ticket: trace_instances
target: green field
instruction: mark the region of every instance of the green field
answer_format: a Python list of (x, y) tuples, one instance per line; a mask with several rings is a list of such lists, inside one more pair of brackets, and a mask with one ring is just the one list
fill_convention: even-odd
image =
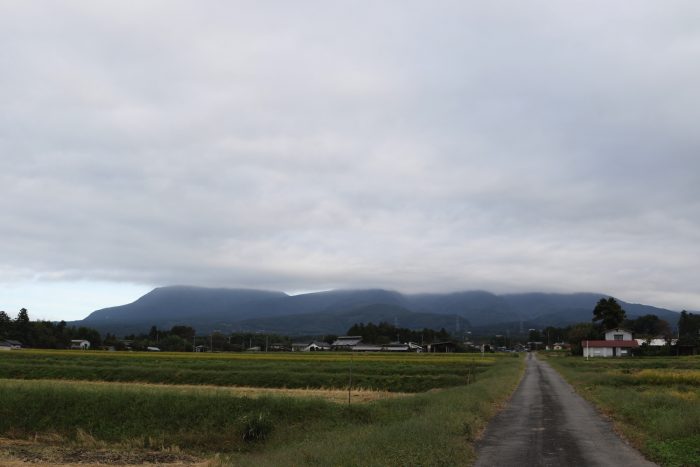
[(236, 354), (139, 353), (55, 351), (30, 351), (5, 353), (0, 360), (0, 378), (23, 379), (50, 379), (200, 385), (305, 388), (347, 388), (351, 366), (353, 387), (399, 392), (420, 392), (432, 389), (464, 385), (468, 374), (482, 372), (494, 362), (493, 358), (451, 355), (417, 355), (364, 354), (354, 355), (339, 353), (314, 354), (302, 353)]
[(581, 357), (559, 356), (550, 355), (548, 361), (576, 388), (579, 393), (594, 403), (611, 418), (627, 439), (649, 458), (665, 466), (700, 466), (700, 357), (654, 357), (607, 359), (602, 358), (586, 360)]
[[(160, 354), (91, 352), (23, 351), (0, 354), (0, 436), (21, 439), (51, 436), (65, 443), (95, 443), (115, 449), (158, 449), (173, 452), (182, 451), (206, 458), (216, 455), (222, 465), (468, 465), (473, 458), (472, 440), (503, 400), (511, 393), (520, 377), (524, 360), (510, 356), (481, 356), (470, 354), (429, 355), (351, 354)], [(333, 402), (297, 391), (294, 395), (241, 396), (229, 388), (235, 386), (347, 389), (351, 369), (354, 388), (414, 394), (355, 404)]]

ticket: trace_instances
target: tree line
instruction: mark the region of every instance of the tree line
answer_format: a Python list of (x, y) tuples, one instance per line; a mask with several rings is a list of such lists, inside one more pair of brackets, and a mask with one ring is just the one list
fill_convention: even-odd
[(406, 328), (399, 328), (385, 321), (378, 324), (371, 323), (357, 323), (348, 329), (347, 335), (352, 336), (361, 336), (363, 342), (373, 344), (381, 345), (388, 344), (392, 342), (407, 342), (409, 341), (421, 344), (425, 344), (444, 341), (452, 339), (452, 336), (443, 328), (438, 331), (431, 329), (425, 328), (421, 330), (413, 330)]
[(68, 326), (65, 321), (56, 322), (46, 321), (31, 321), (27, 309), (22, 308), (13, 320), (5, 311), (0, 311), (0, 339), (7, 339), (21, 342), (25, 346), (37, 348), (60, 349), (70, 348), (71, 340), (83, 339), (90, 341), (92, 346), (98, 346), (102, 344), (102, 339), (100, 334), (95, 328)]

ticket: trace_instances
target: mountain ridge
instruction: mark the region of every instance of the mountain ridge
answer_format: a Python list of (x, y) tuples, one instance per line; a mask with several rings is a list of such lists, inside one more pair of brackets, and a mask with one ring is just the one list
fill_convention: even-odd
[[(166, 330), (175, 325), (188, 325), (204, 333), (219, 330), (223, 332), (246, 331), (275, 332), (292, 335), (301, 334), (343, 333), (351, 325), (358, 322), (401, 321), (400, 326), (414, 329), (426, 327), (437, 328), (446, 327), (447, 331), (484, 328), (494, 328), (511, 323), (543, 327), (549, 325), (561, 326), (591, 320), (593, 308), (599, 299), (610, 295), (590, 292), (566, 294), (536, 292), (500, 295), (480, 290), (439, 293), (405, 294), (393, 290), (375, 289), (335, 290), (294, 295), (270, 290), (214, 288), (187, 286), (168, 286), (156, 288), (129, 304), (103, 308), (93, 312), (84, 319), (70, 323), (121, 335), (146, 331), (153, 325)], [(618, 299), (630, 318), (653, 313), (674, 326), (679, 314), (674, 311), (648, 305), (628, 303)]]

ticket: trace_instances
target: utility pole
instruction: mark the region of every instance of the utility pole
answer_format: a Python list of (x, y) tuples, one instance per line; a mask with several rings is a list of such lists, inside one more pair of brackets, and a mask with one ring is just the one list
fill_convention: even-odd
[(351, 402), (351, 398), (352, 378), (352, 372), (353, 358), (353, 354), (351, 353), (350, 357), (351, 356), (349, 369), (349, 373), (348, 394), (348, 404), (349, 406)]

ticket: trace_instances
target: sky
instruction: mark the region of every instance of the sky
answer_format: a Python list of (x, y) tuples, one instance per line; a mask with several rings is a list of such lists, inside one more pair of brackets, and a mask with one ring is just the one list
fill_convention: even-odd
[(81, 319), (95, 309), (131, 302), (154, 287), (178, 284), (298, 291), (378, 287), (406, 292), (484, 290), (496, 293), (589, 291), (676, 310), (700, 310), (700, 3), (694, 1), (366, 1), (0, 1), (0, 307), (13, 316), (25, 306), (33, 319)]

